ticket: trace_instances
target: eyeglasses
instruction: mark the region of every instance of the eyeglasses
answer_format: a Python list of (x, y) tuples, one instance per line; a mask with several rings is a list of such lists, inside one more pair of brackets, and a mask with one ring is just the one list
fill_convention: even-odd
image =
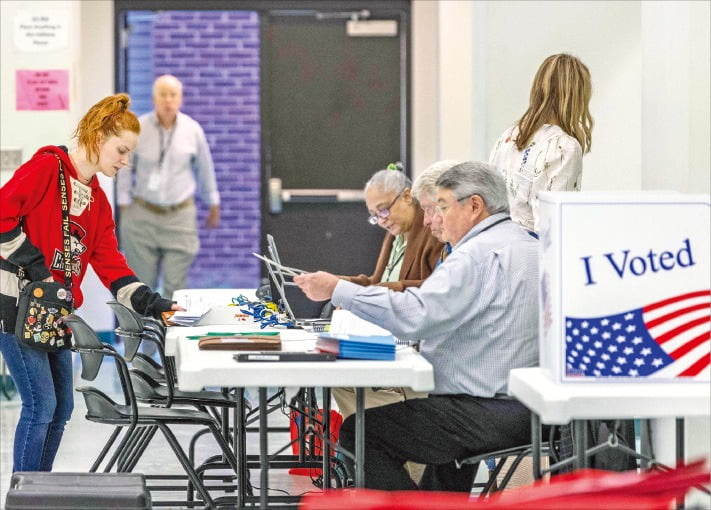
[[(451, 206), (452, 205), (439, 205), (435, 206), (435, 212), (441, 216), (443, 216), (446, 212)], [(476, 194), (474, 193), (457, 199), (456, 198), (456, 202), (460, 202), (465, 200), (469, 198), (474, 195)]]
[(401, 196), (405, 190), (405, 188), (398, 193), (394, 199), (386, 208), (378, 210), (376, 214), (368, 217), (368, 222), (372, 225), (377, 225), (380, 219), (386, 220), (390, 215), (390, 210)]

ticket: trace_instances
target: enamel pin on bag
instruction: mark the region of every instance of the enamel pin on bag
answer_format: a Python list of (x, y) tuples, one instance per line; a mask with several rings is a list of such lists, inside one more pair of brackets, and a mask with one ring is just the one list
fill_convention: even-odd
[[(71, 246), (69, 228), (69, 211), (67, 186), (61, 161), (58, 156), (59, 166), (59, 179), (61, 199), (63, 233), (64, 275), (66, 286), (58, 282), (36, 281), (28, 283), (21, 288), (19, 293), (17, 317), (15, 328), (15, 334), (21, 342), (30, 347), (47, 352), (51, 352), (71, 347), (71, 333), (68, 327), (61, 322), (62, 317), (72, 312), (73, 297), (72, 292)], [(24, 280), (24, 269), (20, 267), (17, 271), (17, 275), (20, 282)]]

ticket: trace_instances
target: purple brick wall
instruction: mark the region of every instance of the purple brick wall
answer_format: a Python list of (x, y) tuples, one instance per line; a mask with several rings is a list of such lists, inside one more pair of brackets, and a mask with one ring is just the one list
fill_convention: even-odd
[[(184, 98), (182, 111), (197, 120), (205, 131), (215, 164), (221, 200), (221, 222), (217, 229), (202, 228), (200, 233), (201, 249), (189, 275), (188, 282), (189, 287), (255, 288), (259, 285), (260, 268), (258, 261), (251, 253), (260, 251), (260, 99), (259, 21), (257, 13), (252, 11), (166, 11), (155, 13), (151, 33), (153, 52), (153, 77), (168, 73), (178, 77), (184, 84)], [(199, 201), (199, 225), (204, 224), (208, 207)]]

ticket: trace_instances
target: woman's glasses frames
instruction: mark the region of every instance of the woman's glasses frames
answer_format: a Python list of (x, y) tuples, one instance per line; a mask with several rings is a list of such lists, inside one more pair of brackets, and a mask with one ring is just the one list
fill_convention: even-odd
[(390, 210), (401, 196), (406, 188), (398, 193), (393, 200), (386, 208), (378, 210), (376, 214), (368, 217), (368, 222), (372, 225), (377, 225), (380, 219), (386, 220), (390, 215)]

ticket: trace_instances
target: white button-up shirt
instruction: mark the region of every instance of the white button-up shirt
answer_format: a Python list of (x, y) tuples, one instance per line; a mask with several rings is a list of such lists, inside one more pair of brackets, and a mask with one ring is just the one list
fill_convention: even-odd
[(582, 172), (582, 149), (577, 140), (563, 131), (559, 126), (544, 124), (534, 135), (529, 144), (523, 151), (519, 151), (515, 143), (519, 130), (514, 127), (504, 132), (494, 145), (489, 158), (489, 164), (500, 170), (503, 174), (506, 182), (512, 219), (531, 231), (538, 231), (538, 196), (541, 191), (580, 191)]

